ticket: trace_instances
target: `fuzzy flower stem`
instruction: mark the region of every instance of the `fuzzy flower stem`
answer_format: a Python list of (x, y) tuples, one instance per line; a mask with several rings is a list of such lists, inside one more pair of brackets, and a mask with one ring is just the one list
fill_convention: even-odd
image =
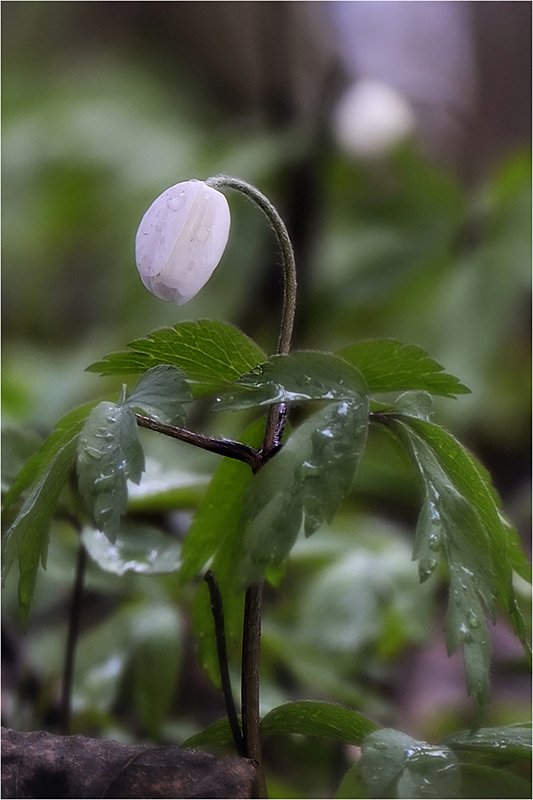
[(275, 233), (281, 250), (284, 274), (284, 295), (282, 315), (277, 350), (277, 354), (287, 354), (290, 350), (295, 316), (297, 287), (296, 268), (293, 248), (285, 225), (276, 209), (267, 197), (252, 185), (240, 179), (222, 175), (209, 178), (204, 182), (209, 186), (216, 189), (232, 189), (240, 192), (258, 206), (268, 219)]

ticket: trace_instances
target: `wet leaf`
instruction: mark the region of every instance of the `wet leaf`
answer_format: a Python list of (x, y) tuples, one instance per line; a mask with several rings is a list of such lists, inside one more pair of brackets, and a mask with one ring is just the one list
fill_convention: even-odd
[(133, 341), (128, 346), (129, 350), (110, 354), (100, 361), (90, 365), (87, 370), (105, 375), (143, 372), (157, 365), (172, 365), (185, 373), (194, 396), (209, 394), (234, 381), (240, 376), (265, 360), (265, 354), (256, 343), (235, 327), (216, 320), (200, 320), (193, 322), (179, 323), (173, 327), (155, 331), (144, 338)]
[(85, 528), (82, 533), (82, 541), (90, 557), (105, 571), (121, 576), (129, 572), (141, 574), (160, 574), (174, 572), (179, 568), (181, 561), (181, 548), (179, 542), (155, 528), (123, 522), (116, 540), (112, 543), (105, 534), (94, 528)]
[(448, 648), (451, 653), (462, 644), (469, 692), (473, 695), (478, 711), (477, 720), (488, 702), (490, 649), (486, 617), (493, 618), (497, 602), (510, 614), (518, 634), (524, 639), (525, 634), (512, 586), (512, 576), (516, 549), (509, 535), (509, 525), (503, 520), (497, 495), (484, 468), (460, 444), (451, 434), (435, 424), (406, 415), (397, 416), (392, 421), (393, 428), (410, 453), (425, 488), (425, 498), (417, 529), (413, 556), (419, 559), (420, 580), (426, 580), (442, 558), (446, 562), (450, 582), (447, 627)]
[(460, 775), (458, 760), (452, 750), (444, 746), (433, 746), (415, 739), (399, 731), (391, 729), (382, 729), (368, 735), (362, 745), (362, 757), (358, 764), (357, 769), (367, 788), (370, 798), (452, 798), (459, 797)]
[(474, 732), (463, 730), (446, 737), (443, 743), (450, 747), (458, 754), (467, 754), (472, 753), (489, 755), (491, 759), (504, 759), (509, 761), (531, 758), (532, 750), (532, 730), (531, 723), (520, 723), (515, 724), (481, 728)]
[(94, 408), (87, 420), (80, 435), (77, 447), (77, 468), (80, 492), (99, 530), (103, 531), (112, 543), (116, 538), (120, 528), (121, 517), (126, 513), (128, 496), (127, 479), (139, 484), (144, 466), (144, 455), (138, 436), (138, 431), (134, 413), (127, 405), (104, 401)]
[(443, 367), (426, 353), (420, 346), (408, 345), (393, 339), (373, 339), (356, 343), (340, 349), (335, 353), (348, 362), (362, 373), (368, 385), (370, 392), (386, 392), (408, 390), (423, 390), (435, 395), (452, 396), (471, 392), (455, 377), (445, 372)]
[(185, 376), (183, 372), (172, 366), (166, 365), (160, 365), (151, 368), (143, 375), (127, 398), (126, 403), (129, 408), (139, 411), (161, 421), (181, 425), (185, 420), (187, 412), (184, 405), (191, 402), (193, 397)]
[(306, 535), (311, 535), (323, 522), (331, 520), (350, 487), (366, 443), (368, 420), (368, 399), (362, 397), (359, 402), (342, 402), (330, 404), (310, 416), (289, 438), (281, 450), (255, 475), (246, 499), (244, 514), (247, 525), (241, 567), (242, 582), (250, 583), (262, 576), (269, 566), (279, 564), (291, 551), (303, 522)]
[(296, 351), (288, 355), (274, 355), (266, 362), (240, 378), (218, 400), (214, 410), (239, 409), (283, 402), (287, 403), (311, 400), (329, 400), (354, 399), (367, 392), (365, 381), (360, 373), (340, 358), (331, 354), (312, 351)]

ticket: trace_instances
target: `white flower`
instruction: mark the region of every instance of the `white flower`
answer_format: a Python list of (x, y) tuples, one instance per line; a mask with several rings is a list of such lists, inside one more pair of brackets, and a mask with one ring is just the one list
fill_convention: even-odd
[(144, 285), (158, 298), (183, 304), (192, 298), (208, 281), (221, 258), (228, 239), (230, 226), (230, 214), (228, 204), (223, 194), (199, 180), (189, 180), (172, 186), (159, 195), (146, 212), (141, 221), (137, 232), (135, 246), (137, 267)]
[(415, 120), (413, 111), (406, 97), (389, 85), (375, 80), (362, 79), (347, 90), (339, 102), (334, 117), (335, 135), (340, 146), (350, 155), (361, 158), (370, 158), (384, 155), (414, 132)]

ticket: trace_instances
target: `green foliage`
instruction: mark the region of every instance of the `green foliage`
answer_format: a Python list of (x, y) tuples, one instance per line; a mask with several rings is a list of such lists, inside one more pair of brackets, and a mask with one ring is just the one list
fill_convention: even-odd
[(115, 541), (111, 543), (107, 536), (97, 529), (87, 527), (82, 530), (82, 542), (92, 560), (104, 571), (121, 576), (128, 572), (143, 574), (160, 574), (177, 571), (181, 562), (181, 549), (179, 543), (156, 527), (136, 524), (126, 521), (122, 525)]
[[(191, 578), (204, 568), (209, 561), (223, 599), (226, 633), (230, 647), (237, 643), (242, 633), (241, 629), (244, 599), (243, 594), (239, 591), (238, 566), (241, 556), (243, 531), (242, 520), (242, 511), (246, 493), (252, 479), (252, 474), (248, 466), (238, 461), (225, 458), (215, 472), (205, 495), (199, 505), (184, 542), (182, 554), (183, 559), (180, 576), (183, 581)], [(198, 590), (193, 603), (193, 628), (199, 643), (199, 661), (216, 685), (220, 681), (215, 638), (213, 634), (213, 622), (207, 587), (204, 583)], [(251, 424), (242, 434), (241, 441), (258, 447), (264, 435), (264, 421), (260, 419)]]
[(250, 373), (241, 377), (219, 397), (215, 409), (240, 409), (277, 403), (292, 403), (313, 400), (333, 400), (354, 399), (368, 391), (364, 379), (360, 373), (341, 359), (330, 354), (313, 351), (295, 351), (288, 355), (276, 355), (257, 367)]
[(368, 427), (368, 399), (362, 395), (358, 401), (332, 403), (311, 415), (291, 436), (280, 451), (255, 476), (247, 496), (244, 511), (247, 529), (243, 544), (240, 572), (243, 583), (250, 583), (262, 576), (268, 566), (280, 564), (293, 547), (303, 522), (306, 536), (314, 533), (323, 522), (331, 520), (350, 487), (365, 446)]
[(191, 402), (193, 398), (184, 373), (172, 366), (166, 365), (160, 365), (151, 368), (143, 375), (127, 399), (127, 405), (132, 409), (137, 409), (153, 418), (166, 422), (182, 425), (186, 417), (186, 410), (183, 405)]
[[(260, 721), (260, 731), (263, 736), (294, 734), (316, 737), (352, 744), (360, 744), (368, 734), (378, 729), (376, 724), (357, 712), (337, 704), (319, 701), (304, 700), (286, 703), (271, 710)], [(231, 743), (231, 733), (226, 718), (215, 722), (199, 733), (189, 738), (182, 745), (186, 747), (195, 747), (207, 744), (225, 745)]]
[(89, 366), (89, 370), (105, 375), (135, 373), (143, 372), (156, 365), (171, 365), (185, 372), (193, 393), (196, 397), (214, 392), (265, 360), (265, 354), (251, 339), (233, 326), (216, 320), (201, 320), (179, 323), (173, 327), (154, 331), (145, 338), (135, 340), (128, 345), (129, 350), (108, 355), (104, 359)]
[[(460, 796), (460, 772), (457, 758), (450, 748), (443, 746), (432, 746), (393, 729), (383, 729), (367, 735), (362, 745), (362, 755), (360, 761), (344, 779), (337, 794), (338, 798), (357, 797), (388, 798), (456, 798)], [(369, 794), (360, 794), (361, 782)], [(352, 787), (358, 793), (351, 793)]]
[(419, 559), (420, 580), (426, 580), (435, 570), (441, 558), (446, 562), (450, 585), (447, 630), (449, 652), (453, 652), (459, 646), (463, 646), (468, 687), (481, 713), (488, 701), (490, 650), (486, 616), (493, 618), (497, 602), (511, 615), (517, 632), (524, 639), (524, 627), (513, 591), (512, 578), (515, 546), (509, 536), (509, 526), (503, 522), (498, 499), (486, 472), (472, 455), (465, 450), (455, 438), (441, 427), (411, 414), (390, 414), (387, 423), (410, 453), (424, 486), (425, 497), (417, 529), (414, 557)]
[(297, 734), (331, 739), (349, 744), (360, 744), (367, 735), (378, 728), (376, 724), (359, 713), (339, 705), (325, 702), (304, 700), (284, 704), (273, 709), (262, 718), (260, 728), (263, 735), (282, 734)]
[(517, 798), (530, 796), (530, 783), (515, 769), (519, 764), (527, 771), (531, 756), (531, 725), (521, 724), (480, 729), (475, 733), (460, 732), (449, 737), (436, 747), (419, 741), (397, 730), (383, 729), (371, 733), (363, 740), (361, 760), (345, 774), (337, 792), (337, 798)]
[(81, 433), (77, 450), (77, 468), (79, 489), (87, 507), (98, 528), (114, 543), (119, 530), (122, 516), (126, 513), (128, 497), (127, 479), (139, 484), (144, 468), (144, 454), (139, 440), (135, 415), (131, 408), (123, 402), (118, 404), (105, 401), (96, 406), (88, 418)]
[(9, 515), (16, 502), (23, 496), (22, 504), (14, 520), (3, 536), (2, 545), (3, 560), (2, 575), (4, 580), (16, 557), (19, 567), (19, 602), (22, 621), (26, 624), (32, 600), (39, 561), (45, 566), (48, 547), (48, 538), (50, 523), (58, 502), (61, 491), (73, 469), (79, 435), (87, 417), (95, 404), (89, 403), (72, 411), (59, 420), (51, 434), (39, 449), (23, 466), (15, 479), (4, 500), (4, 514)]
[(130, 395), (126, 397), (125, 387), (119, 403), (103, 402), (94, 408), (84, 425), (78, 445), (77, 468), (80, 492), (98, 528), (114, 543), (120, 529), (121, 519), (126, 512), (128, 503), (127, 480), (139, 484), (145, 467), (144, 454), (139, 440), (134, 408), (166, 421), (183, 421), (185, 417), (184, 403), (190, 402), (192, 398), (183, 374), (173, 366), (159, 365), (149, 369), (139, 380)]
[(452, 397), (456, 395), (471, 392), (457, 378), (443, 371), (443, 367), (426, 353), (424, 349), (415, 345), (407, 345), (393, 339), (375, 339), (358, 342), (339, 349), (336, 354), (358, 369), (363, 375), (371, 392), (386, 392), (406, 390), (422, 390), (437, 395)]

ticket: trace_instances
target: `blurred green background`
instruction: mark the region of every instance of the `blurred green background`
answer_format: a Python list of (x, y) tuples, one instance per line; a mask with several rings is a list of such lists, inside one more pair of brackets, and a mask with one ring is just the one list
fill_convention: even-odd
[[(55, 420), (73, 405), (119, 387), (83, 370), (89, 363), (156, 328), (203, 316), (232, 321), (271, 351), (276, 342), (279, 311), (279, 260), (271, 232), (253, 206), (231, 195), (232, 233), (223, 261), (205, 289), (184, 308), (164, 303), (146, 293), (134, 268), (133, 243), (138, 221), (157, 193), (177, 181), (224, 172), (252, 181), (277, 204), (294, 239), (301, 274), (296, 346), (330, 350), (361, 338), (389, 336), (422, 346), (472, 389), (471, 395), (438, 404), (437, 414), (490, 468), (508, 514), (527, 540), (529, 513), (531, 185), (529, 137), (501, 134), (500, 147), (468, 169), (481, 128), (469, 127), (454, 155), (409, 140), (376, 159), (353, 158), (336, 145), (330, 108), (352, 77), (338, 52), (298, 20), (317, 3), (84, 3), (6, 2), (3, 8), (3, 375), (4, 467), (8, 484), (21, 458), (19, 432), (46, 434)], [(409, 551), (420, 497), (412, 473), (387, 442), (375, 434), (345, 513), (334, 525), (298, 547), (280, 589), (272, 595), (265, 623), (263, 708), (287, 699), (311, 696), (342, 701), (419, 737), (434, 737), (468, 721), (460, 659), (446, 659), (438, 585), (419, 587)], [(123, 738), (177, 741), (223, 713), (220, 698), (196, 664), (188, 610), (194, 588), (177, 588), (171, 576), (109, 575), (92, 565), (89, 582), (91, 606), (80, 647), (75, 698), (78, 730)], [(11, 575), (4, 593), (6, 676), (5, 723), (17, 728), (53, 727), (75, 544), (65, 524), (54, 529), (47, 573), (40, 576), (29, 635), (22, 637), (17, 623), (15, 577)], [(266, 750), (285, 778), (272, 794), (318, 796), (329, 791), (350, 753), (294, 741), (280, 753), (273, 741)], [(504, 621), (495, 628), (492, 723), (521, 720), (529, 705), (528, 671)], [(196, 498), (218, 460), (146, 437), (148, 452), (158, 473), (177, 465), (196, 488), (175, 515), (156, 515), (156, 525), (183, 532)], [(255, 53), (248, 36), (258, 12), (270, 26)], [(203, 430), (236, 432), (237, 421), (218, 417), (202, 420)], [(294, 80), (297, 47), (315, 54), (302, 79)], [(255, 61), (270, 76), (252, 92)], [(239, 66), (239, 46), (247, 47), (248, 71)], [(522, 111), (527, 129), (529, 97), (526, 83)], [(221, 6), (224, 26), (217, 30), (214, 6)], [(497, 107), (493, 125), (503, 125)]]

